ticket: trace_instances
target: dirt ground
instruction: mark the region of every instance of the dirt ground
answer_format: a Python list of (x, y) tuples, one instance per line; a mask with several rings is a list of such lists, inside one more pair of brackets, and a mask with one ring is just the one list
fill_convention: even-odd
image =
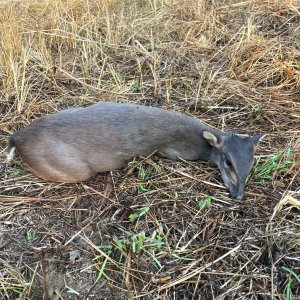
[[(137, 1), (87, 0), (20, 1), (1, 1), (0, 18), (0, 281), (0, 299), (7, 299), (205, 299), (300, 299), (300, 92), (300, 1), (185, 0), (141, 0)], [(246, 199), (242, 201), (232, 200), (215, 166), (202, 162), (173, 162), (156, 156), (136, 158), (122, 169), (100, 174), (81, 184), (48, 183), (25, 171), (18, 156), (10, 166), (5, 164), (7, 139), (14, 132), (40, 116), (69, 107), (84, 107), (93, 103), (107, 101), (151, 105), (192, 116), (218, 129), (246, 134), (266, 133), (256, 152), (256, 162), (245, 192)]]

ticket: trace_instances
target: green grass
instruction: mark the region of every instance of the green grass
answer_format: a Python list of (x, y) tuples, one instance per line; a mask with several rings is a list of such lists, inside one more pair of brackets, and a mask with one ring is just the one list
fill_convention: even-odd
[[(108, 257), (105, 257), (101, 263), (99, 268), (99, 266), (97, 266), (98, 270), (98, 274), (96, 278), (95, 283), (97, 283), (102, 277), (106, 277), (108, 279), (110, 278), (104, 273), (106, 272), (104, 272), (108, 261)], [(101, 258), (102, 257), (98, 256), (93, 259), (94, 260), (98, 260), (98, 265), (100, 260), (101, 262)], [(109, 255), (112, 253), (110, 252), (107, 254)]]
[(149, 211), (150, 207), (141, 207), (143, 208), (139, 208), (138, 210), (139, 211), (134, 213), (130, 215), (129, 214), (129, 219), (132, 223), (133, 222), (138, 219), (142, 216), (146, 214)]
[(293, 281), (296, 280), (300, 285), (300, 277), (292, 270), (286, 267), (282, 267), (282, 270), (286, 271), (289, 275), (288, 276), (287, 281), (284, 287), (283, 296), (284, 294), (284, 300), (294, 300), (299, 298), (297, 298), (299, 295), (294, 296), (292, 292), (292, 288), (296, 283)]
[(1, 141), (5, 143), (6, 145), (8, 141), (8, 139), (10, 137), (7, 136), (3, 136), (1, 139)]
[(256, 158), (256, 162), (253, 171), (253, 176), (255, 181), (263, 184), (272, 180), (277, 174), (284, 175), (288, 172), (293, 163), (293, 159), (291, 151), (291, 148), (287, 148), (286, 150), (278, 152), (264, 160), (260, 157)]
[(139, 90), (139, 86), (137, 82), (136, 81), (132, 81), (131, 84), (130, 89), (132, 93), (137, 93)]
[(154, 162), (149, 159), (144, 160), (146, 161), (141, 162), (134, 160), (128, 163), (128, 167), (129, 167), (133, 170), (137, 170), (138, 174), (138, 178), (141, 182), (137, 185), (137, 190), (138, 194), (142, 194), (149, 191), (150, 189), (148, 182), (148, 178), (154, 174), (160, 171), (160, 166)]
[(8, 166), (7, 171), (11, 178), (12, 177), (16, 177), (20, 176), (24, 174), (24, 170), (20, 168), (16, 167), (9, 167)]
[(64, 279), (65, 287), (67, 291), (68, 294), (73, 294), (79, 296), (80, 294), (74, 289), (67, 285), (65, 278)]
[(36, 230), (32, 229), (29, 229), (26, 233), (26, 239), (29, 244), (32, 244), (33, 242), (36, 238)]
[(211, 206), (212, 202), (212, 200), (211, 196), (207, 196), (206, 198), (198, 200), (198, 205), (201, 210), (202, 208)]
[[(134, 160), (134, 161), (129, 162), (128, 165), (130, 167), (133, 169), (137, 169), (138, 173), (138, 178), (143, 181), (145, 181), (147, 177), (148, 172), (147, 171), (145, 164), (141, 163), (138, 162)], [(147, 184), (147, 183), (142, 182), (138, 184), (137, 188), (138, 194), (140, 194), (144, 193), (148, 191)]]
[(111, 244), (102, 246), (99, 246), (99, 248), (104, 249), (106, 256), (99, 255), (92, 260), (97, 260), (98, 275), (96, 281), (98, 281), (102, 276), (109, 277), (104, 273), (105, 269), (108, 262), (108, 257), (117, 255), (120, 263), (127, 255), (130, 250), (133, 255), (139, 256), (150, 257), (161, 270), (162, 267), (158, 255), (161, 251), (165, 245), (164, 237), (158, 234), (153, 235), (149, 236), (143, 231), (139, 233), (134, 234), (127, 238), (121, 239), (113, 236)]

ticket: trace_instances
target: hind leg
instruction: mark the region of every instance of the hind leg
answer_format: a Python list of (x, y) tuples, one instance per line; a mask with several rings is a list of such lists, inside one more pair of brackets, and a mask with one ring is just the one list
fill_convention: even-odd
[(83, 163), (72, 164), (60, 163), (53, 164), (49, 164), (49, 162), (44, 159), (39, 159), (31, 162), (27, 161), (23, 163), (25, 168), (39, 177), (46, 181), (63, 182), (67, 182), (72, 183), (84, 181), (90, 178), (94, 174), (87, 165)]
[(39, 137), (34, 143), (24, 142), (17, 147), (18, 152), (22, 159), (24, 167), (39, 177), (47, 181), (64, 182), (79, 182), (84, 181), (91, 177), (94, 174), (85, 160), (85, 156), (73, 146), (62, 141), (49, 138), (48, 139)]

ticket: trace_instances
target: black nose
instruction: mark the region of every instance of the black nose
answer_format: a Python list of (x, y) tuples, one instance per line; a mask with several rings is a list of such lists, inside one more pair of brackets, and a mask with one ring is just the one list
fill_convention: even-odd
[(244, 195), (242, 194), (243, 195), (231, 194), (231, 196), (233, 199), (240, 200), (244, 200)]

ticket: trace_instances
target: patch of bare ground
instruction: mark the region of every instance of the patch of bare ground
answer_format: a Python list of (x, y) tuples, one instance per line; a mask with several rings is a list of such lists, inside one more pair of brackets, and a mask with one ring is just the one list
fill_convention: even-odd
[[(0, 299), (296, 299), (300, 294), (300, 175), (300, 103), (299, 98), (300, 76), (300, 1), (269, 1), (141, 0), (137, 1), (87, 0), (0, 1), (0, 149), (1, 161), (0, 204)], [(39, 116), (69, 107), (85, 106), (98, 101), (131, 102), (156, 106), (193, 116), (217, 128), (245, 133), (262, 132), (268, 134), (257, 150), (257, 162), (247, 186), (245, 201), (230, 200), (215, 167), (201, 162), (172, 162), (156, 157), (138, 158), (123, 169), (100, 175), (80, 184), (57, 184), (44, 182), (23, 170), (21, 162), (16, 159), (11, 167), (4, 164), (7, 137)]]

